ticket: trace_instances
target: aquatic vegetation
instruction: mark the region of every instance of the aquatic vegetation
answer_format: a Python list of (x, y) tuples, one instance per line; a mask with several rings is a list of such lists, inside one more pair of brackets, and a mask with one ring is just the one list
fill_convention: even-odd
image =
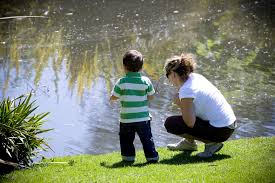
[[(46, 142), (44, 138), (39, 137), (40, 134), (52, 130), (50, 129), (41, 129), (44, 122), (44, 118), (50, 113), (33, 114), (38, 107), (34, 105), (34, 101), (31, 102), (32, 95), (31, 94), (27, 95), (22, 95), (14, 99), (7, 98), (0, 102), (0, 156), (2, 160), (16, 163), (19, 165), (26, 166), (30, 165), (33, 156), (37, 155), (37, 149), (41, 149), (46, 150), (46, 148), (50, 148)], [(1, 167), (0, 172), (5, 168)]]

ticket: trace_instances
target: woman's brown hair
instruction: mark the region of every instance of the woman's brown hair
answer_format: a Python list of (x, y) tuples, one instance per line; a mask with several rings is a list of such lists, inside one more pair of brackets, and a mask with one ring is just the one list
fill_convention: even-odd
[(189, 74), (191, 73), (195, 70), (196, 64), (195, 60), (192, 54), (188, 53), (184, 53), (180, 55), (182, 56), (174, 56), (168, 59), (167, 60), (164, 67), (166, 74), (167, 79), (168, 77), (168, 75), (173, 71), (175, 72), (184, 80), (188, 79)]

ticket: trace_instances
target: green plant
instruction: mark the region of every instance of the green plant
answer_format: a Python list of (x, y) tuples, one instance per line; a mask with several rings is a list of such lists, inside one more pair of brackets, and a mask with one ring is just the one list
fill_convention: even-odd
[(42, 129), (42, 126), (45, 121), (43, 119), (50, 113), (32, 114), (38, 107), (33, 105), (35, 101), (31, 101), (31, 93), (28, 95), (22, 95), (17, 98), (13, 99), (7, 98), (2, 100), (0, 104), (0, 158), (3, 160), (13, 162), (25, 166), (29, 166), (32, 161), (33, 156), (37, 155), (37, 149), (41, 149), (46, 150), (47, 147), (50, 148), (45, 139), (38, 136), (40, 134), (48, 131), (53, 129)]

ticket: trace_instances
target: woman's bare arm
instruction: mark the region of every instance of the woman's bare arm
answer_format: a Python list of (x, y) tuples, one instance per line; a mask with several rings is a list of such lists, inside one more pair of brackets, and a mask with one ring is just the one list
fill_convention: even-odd
[(193, 128), (193, 127), (195, 123), (196, 117), (194, 111), (193, 102), (193, 98), (186, 98), (178, 99), (178, 97), (175, 101), (175, 102), (180, 108), (182, 113), (182, 117), (184, 121), (188, 127)]

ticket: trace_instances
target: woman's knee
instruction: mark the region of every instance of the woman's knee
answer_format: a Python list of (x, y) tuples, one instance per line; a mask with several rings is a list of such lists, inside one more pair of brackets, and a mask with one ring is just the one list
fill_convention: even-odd
[(164, 125), (167, 131), (169, 130), (167, 129), (171, 129), (173, 127), (173, 123), (174, 119), (173, 121), (173, 116), (169, 116), (171, 117), (168, 117), (165, 121)]
[(167, 131), (169, 132), (170, 131), (174, 131), (178, 129), (176, 128), (180, 128), (178, 127), (182, 125), (178, 125), (182, 123), (182, 117), (180, 116), (171, 116), (169, 117), (165, 120), (165, 121), (164, 125)]

